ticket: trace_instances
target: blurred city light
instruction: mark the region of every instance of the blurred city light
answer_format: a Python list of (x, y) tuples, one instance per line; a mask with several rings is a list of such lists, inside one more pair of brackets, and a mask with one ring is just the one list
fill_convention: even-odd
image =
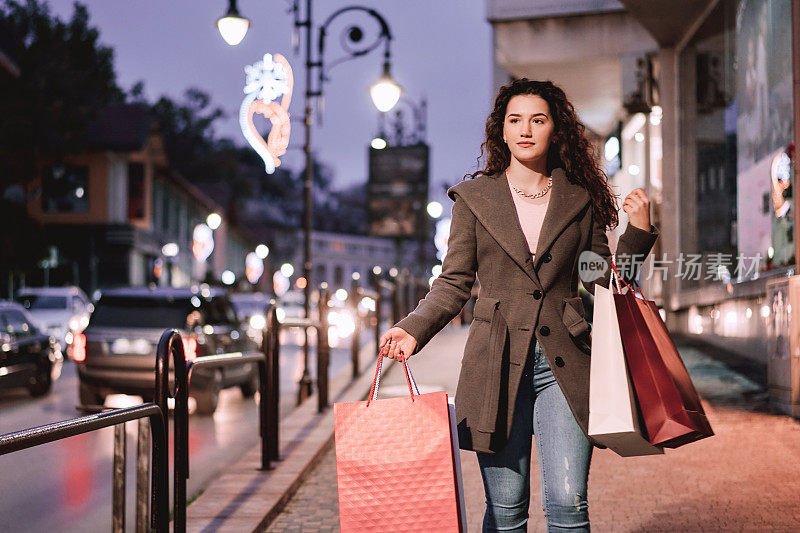
[(605, 142), (604, 153), (605, 158), (608, 162), (612, 160), (619, 154), (620, 148), (620, 143), (618, 137), (611, 137)]
[(436, 201), (428, 202), (427, 208), (427, 212), (432, 218), (437, 219), (441, 216), (443, 212), (443, 208), (442, 204)]
[(213, 230), (216, 230), (221, 225), (222, 219), (220, 215), (216, 213), (212, 213), (208, 215), (206, 222), (209, 227)]
[(381, 274), (382, 273), (382, 269), (381, 267), (376, 265), (377, 266), (374, 266), (372, 270), (373, 272), (376, 276)]
[(341, 301), (346, 301), (348, 294), (346, 290), (342, 288), (339, 288), (335, 293), (335, 297)]
[(264, 270), (263, 259), (258, 256), (254, 251), (247, 254), (245, 261), (245, 275), (249, 282), (254, 284), (257, 283), (263, 274)]
[(288, 278), (292, 276), (294, 272), (294, 267), (289, 263), (283, 263), (285, 264), (281, 265), (280, 270), (281, 274)]
[(386, 140), (378, 137), (379, 138), (374, 138), (371, 142), (371, 144), (372, 148), (380, 150), (386, 148), (387, 144)]
[(213, 230), (206, 224), (201, 223), (196, 226), (193, 231), (192, 252), (196, 260), (201, 262), (206, 260), (210, 255), (214, 248)]
[(269, 254), (269, 247), (264, 244), (260, 244), (256, 247), (255, 251), (256, 255), (261, 259), (265, 259)]
[(250, 327), (254, 329), (259, 330), (263, 329), (266, 325), (266, 320), (263, 314), (256, 314), (250, 317), (249, 323)]
[(162, 255), (169, 257), (173, 257), (177, 256), (179, 252), (179, 248), (177, 243), (168, 243), (162, 246)]
[(233, 272), (229, 270), (225, 270), (222, 274), (221, 276), (222, 282), (226, 284), (227, 285), (232, 285), (235, 281), (236, 277), (234, 273)]

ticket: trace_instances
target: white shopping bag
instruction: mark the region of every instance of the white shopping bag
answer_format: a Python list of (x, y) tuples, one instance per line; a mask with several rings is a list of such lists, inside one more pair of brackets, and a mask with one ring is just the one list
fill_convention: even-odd
[(643, 436), (639, 423), (639, 416), (635, 393), (628, 373), (612, 291), (599, 285), (595, 285), (591, 354), (588, 433), (593, 438), (621, 456), (631, 456), (663, 454), (663, 449), (654, 446)]
[(451, 436), (453, 447), (453, 452), (456, 482), (456, 487), (458, 495), (458, 504), (460, 515), (460, 531), (466, 533), (467, 529), (466, 510), (460, 456), (460, 452), (455, 412), (454, 399), (449, 397), (449, 416)]

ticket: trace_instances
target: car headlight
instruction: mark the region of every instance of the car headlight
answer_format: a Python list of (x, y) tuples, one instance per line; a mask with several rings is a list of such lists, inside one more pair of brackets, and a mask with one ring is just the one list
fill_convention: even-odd
[(266, 325), (266, 320), (264, 314), (256, 314), (251, 316), (249, 322), (251, 328), (259, 330), (263, 329)]

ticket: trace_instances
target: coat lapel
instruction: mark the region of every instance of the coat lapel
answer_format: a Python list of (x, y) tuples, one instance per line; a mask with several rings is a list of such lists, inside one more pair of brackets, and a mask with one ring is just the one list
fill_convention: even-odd
[(557, 237), (575, 216), (581, 212), (591, 198), (587, 190), (580, 185), (569, 181), (563, 168), (557, 168), (552, 171), (553, 182), (550, 201), (548, 205), (540, 234), (538, 239), (535, 256), (535, 265), (538, 269), (541, 258)]
[[(457, 186), (453, 188), (466, 202), (476, 217), (497, 242), (506, 252), (528, 275), (537, 285), (541, 286), (534, 264), (530, 260), (530, 254), (527, 242), (521, 227), (514, 202), (505, 176), (502, 172), (491, 176), (483, 176), (458, 185), (472, 185), (468, 187)], [(570, 183), (563, 169), (557, 168), (552, 171), (553, 182), (550, 199), (536, 249), (536, 264), (540, 264), (539, 259), (565, 227), (584, 207), (590, 198), (589, 194), (581, 185)]]

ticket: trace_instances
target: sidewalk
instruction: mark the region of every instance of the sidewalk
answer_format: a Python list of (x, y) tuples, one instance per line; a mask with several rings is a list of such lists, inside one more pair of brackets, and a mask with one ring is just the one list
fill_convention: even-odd
[[(288, 415), (281, 418), (279, 428), (279, 445), (281, 460), (274, 462), (270, 471), (260, 471), (260, 443), (241, 459), (228, 468), (199, 495), (187, 508), (187, 532), (239, 532), (262, 531), (273, 520), (308, 475), (325, 455), (333, 441), (333, 411), (331, 407), (321, 414), (317, 412), (316, 392)], [(355, 401), (363, 399), (368, 393), (373, 375), (369, 370), (375, 366), (375, 344), (373, 340), (361, 349), (359, 357), (361, 376), (352, 381), (352, 364), (342, 368), (329, 382), (329, 402)]]
[[(679, 345), (679, 349), (697, 387), (716, 435), (658, 456), (623, 458), (608, 450), (594, 449), (590, 473), (589, 504), (593, 532), (706, 531), (800, 531), (800, 423), (788, 417), (770, 414), (765, 406), (766, 395), (762, 388), (743, 375), (735, 373), (697, 348)], [(267, 531), (292, 533), (301, 532), (338, 531), (335, 459), (332, 447)], [(448, 326), (409, 362), (422, 393), (442, 389), (453, 395), (468, 328)], [(469, 531), (480, 531), (484, 505), (482, 482), (474, 452), (461, 451)], [(546, 531), (544, 517), (540, 505), (539, 473), (534, 446), (532, 459), (531, 514), (528, 531)], [(381, 396), (408, 394), (400, 367), (392, 367), (381, 385)]]

